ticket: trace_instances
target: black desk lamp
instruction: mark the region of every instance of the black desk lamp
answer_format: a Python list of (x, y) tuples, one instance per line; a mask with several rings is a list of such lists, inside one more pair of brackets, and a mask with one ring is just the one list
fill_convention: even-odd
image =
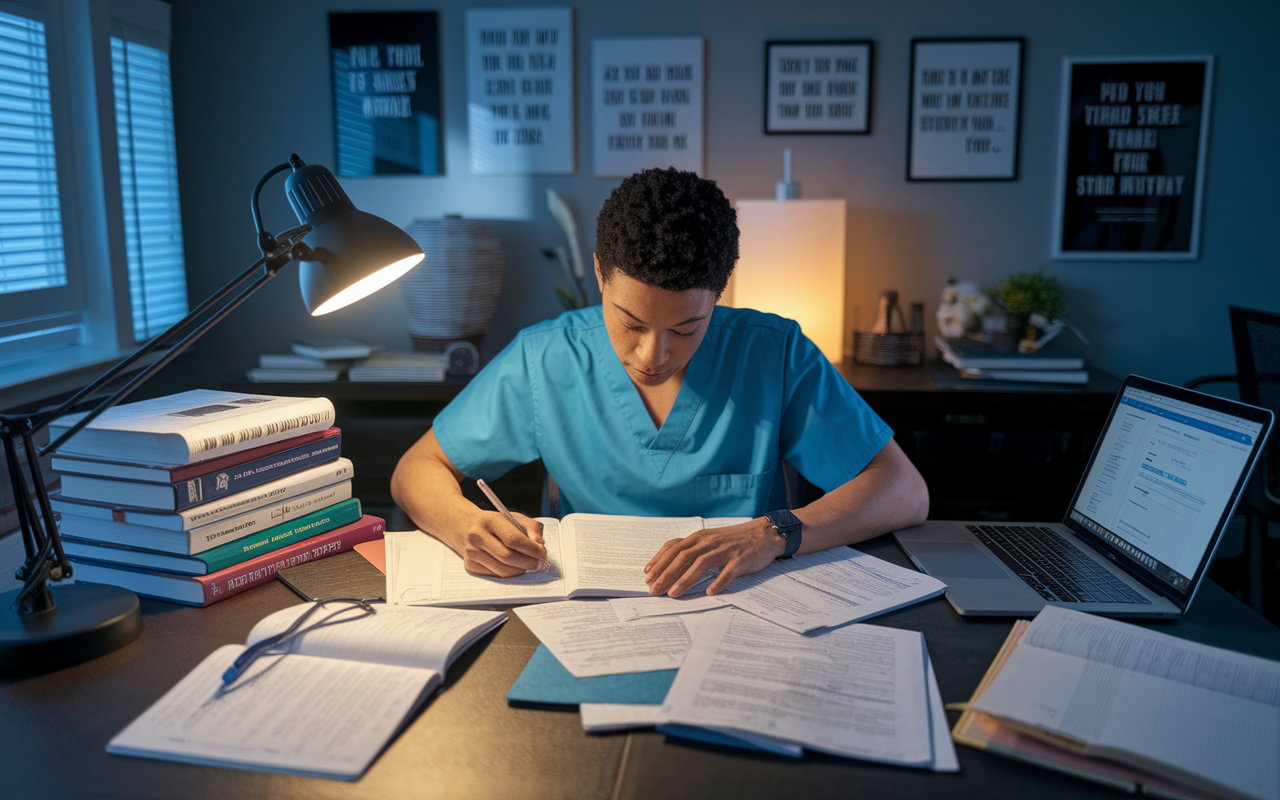
[[(73, 567), (64, 554), (37, 457), (52, 452), (105, 411), (120, 402), (236, 308), (291, 261), (300, 261), (300, 281), (304, 302), (313, 316), (326, 314), (350, 304), (395, 281), (425, 257), (420, 247), (403, 231), (379, 217), (357, 210), (327, 168), (304, 164), (295, 154), (285, 163), (270, 169), (255, 185), (250, 204), (263, 257), (161, 335), (156, 337), (55, 409), (27, 415), (0, 415), (0, 431), (27, 558), (16, 574), (23, 587), (0, 595), (0, 672), (40, 672), (92, 659), (131, 643), (142, 631), (139, 601), (131, 591), (107, 585), (75, 584), (49, 587), (48, 583), (72, 576)], [(58, 438), (37, 450), (31, 438), (47, 424), (92, 395), (141, 358), (162, 345), (169, 347), (161, 356), (102, 401)], [(294, 171), (285, 181), (286, 195), (302, 225), (276, 236), (264, 231), (257, 198), (269, 178), (291, 167)], [(32, 483), (28, 486), (18, 452), (23, 452)], [(219, 304), (223, 304), (187, 333), (186, 328)], [(256, 280), (239, 287), (256, 274)]]

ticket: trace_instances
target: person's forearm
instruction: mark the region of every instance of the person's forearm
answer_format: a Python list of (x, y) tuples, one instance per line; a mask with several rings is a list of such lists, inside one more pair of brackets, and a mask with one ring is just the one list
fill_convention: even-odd
[(416, 526), (438, 538), (456, 551), (460, 551), (460, 543), (456, 539), (468, 530), (481, 510), (463, 495), (458, 477), (449, 467), (434, 456), (434, 435), (428, 434), (431, 440), (420, 442), (408, 451), (400, 460), (391, 478), (391, 493), (398, 506), (407, 513)]
[(928, 513), (928, 490), (922, 477), (898, 445), (891, 440), (857, 477), (793, 513), (804, 523), (800, 553), (807, 553), (862, 541), (924, 521)]

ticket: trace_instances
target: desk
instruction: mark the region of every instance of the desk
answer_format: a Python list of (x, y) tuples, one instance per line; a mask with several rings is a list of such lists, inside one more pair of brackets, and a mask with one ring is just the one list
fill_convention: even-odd
[[(581, 731), (577, 713), (507, 708), (503, 697), (536, 647), (536, 640), (516, 617), (468, 651), (451, 669), (444, 689), (388, 748), (359, 782), (351, 783), (167, 763), (105, 754), (105, 743), (220, 644), (241, 643), (257, 619), (299, 600), (277, 581), (202, 610), (143, 599), (145, 633), (138, 641), (104, 658), (44, 676), (0, 681), (0, 796), (20, 798), (69, 797), (154, 798), (412, 798), (708, 798), (840, 797), (949, 798), (1094, 798), (1107, 791), (1096, 785), (960, 746), (961, 774), (945, 775), (812, 754), (799, 761), (671, 740), (650, 730), (590, 737)], [(1008, 620), (962, 620), (941, 597), (879, 618), (876, 623), (924, 632), (945, 702), (966, 701), (1010, 630)], [(1188, 619), (1154, 625), (1166, 633), (1280, 660), (1280, 631), (1210, 582), (1204, 586)], [(888, 536), (863, 544), (862, 550), (905, 567), (907, 559)]]

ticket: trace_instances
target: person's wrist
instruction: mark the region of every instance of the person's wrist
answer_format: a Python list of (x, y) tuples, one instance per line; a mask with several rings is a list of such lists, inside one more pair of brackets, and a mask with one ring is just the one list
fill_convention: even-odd
[(797, 552), (800, 546), (802, 535), (802, 521), (788, 509), (780, 509), (764, 514), (765, 518), (772, 528), (779, 539), (784, 542), (784, 551), (777, 557), (781, 559), (789, 559)]
[(786, 541), (784, 537), (780, 536), (776, 528), (768, 518), (762, 516), (754, 521), (765, 537), (767, 554), (773, 561), (785, 555)]

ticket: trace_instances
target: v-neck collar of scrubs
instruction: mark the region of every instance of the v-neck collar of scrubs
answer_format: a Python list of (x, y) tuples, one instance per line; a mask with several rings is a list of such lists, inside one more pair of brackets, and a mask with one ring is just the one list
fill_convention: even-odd
[(603, 364), (602, 373), (622, 419), (628, 427), (640, 451), (649, 457), (658, 477), (662, 476), (672, 457), (678, 449), (704, 400), (715, 357), (716, 338), (710, 329), (688, 364), (674, 403), (660, 428), (655, 425), (637, 389), (611, 345), (606, 327), (601, 325), (596, 342), (599, 360)]

